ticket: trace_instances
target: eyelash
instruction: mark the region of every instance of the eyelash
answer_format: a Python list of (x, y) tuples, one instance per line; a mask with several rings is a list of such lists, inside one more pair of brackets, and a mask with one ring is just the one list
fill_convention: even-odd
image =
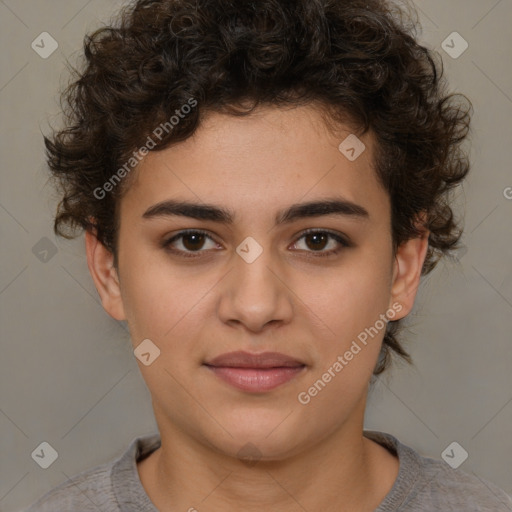
[[(293, 244), (295, 244), (300, 240), (309, 234), (326, 234), (337, 242), (342, 246), (328, 251), (306, 251), (314, 254), (312, 257), (327, 257), (336, 255), (344, 248), (348, 248), (352, 246), (352, 244), (335, 232), (324, 229), (309, 229), (304, 231), (303, 231)], [(205, 252), (204, 250), (192, 251), (183, 251), (172, 248), (171, 244), (187, 235), (194, 234), (200, 234), (204, 235), (211, 240), (215, 242), (215, 240), (205, 231), (199, 229), (183, 230), (162, 243), (162, 247), (167, 251), (185, 258), (195, 258), (200, 257), (200, 252)]]

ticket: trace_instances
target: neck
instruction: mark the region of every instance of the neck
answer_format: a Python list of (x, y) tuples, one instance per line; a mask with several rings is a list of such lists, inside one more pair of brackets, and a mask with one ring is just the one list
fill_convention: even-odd
[[(248, 512), (276, 509), (283, 511), (316, 510), (352, 512), (370, 512), (376, 509), (391, 488), (398, 473), (398, 460), (384, 448), (363, 436), (364, 403), (360, 421), (347, 424), (316, 444), (297, 454), (281, 460), (261, 460), (251, 463), (221, 454), (171, 425), (164, 429), (159, 421), (162, 444), (160, 448), (138, 465), (141, 481), (147, 493), (160, 512), (167, 512), (172, 510), (222, 512), (242, 509)], [(155, 408), (157, 422), (160, 416)]]

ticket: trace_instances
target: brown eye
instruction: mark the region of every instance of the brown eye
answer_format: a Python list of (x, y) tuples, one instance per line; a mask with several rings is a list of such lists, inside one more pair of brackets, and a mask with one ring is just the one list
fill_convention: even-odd
[(184, 256), (201, 256), (201, 254), (207, 252), (212, 249), (218, 249), (218, 244), (207, 233), (196, 230), (192, 230), (188, 231), (183, 231), (177, 234), (167, 241), (162, 242), (163, 248), (172, 253)]
[(189, 233), (182, 236), (182, 243), (184, 247), (188, 250), (192, 251), (201, 249), (204, 244), (205, 239), (205, 235), (201, 233)]
[(321, 232), (313, 233), (308, 234), (304, 237), (306, 244), (310, 249), (315, 250), (320, 250), (324, 249), (327, 244), (329, 240), (329, 235)]
[(318, 253), (314, 256), (330, 256), (335, 255), (344, 248), (352, 247), (352, 244), (342, 236), (336, 233), (324, 230), (309, 230), (302, 233), (295, 243), (293, 248), (308, 253)]

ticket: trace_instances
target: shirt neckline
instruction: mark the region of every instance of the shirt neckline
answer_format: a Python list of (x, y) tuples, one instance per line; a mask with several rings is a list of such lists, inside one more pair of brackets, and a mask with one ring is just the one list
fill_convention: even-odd
[[(137, 462), (143, 460), (161, 446), (161, 441), (159, 433), (151, 434), (134, 438), (125, 453), (113, 463), (111, 474), (112, 489), (119, 506), (119, 510), (126, 512), (158, 512), (142, 485), (137, 468)], [(381, 445), (397, 456), (399, 460), (399, 472), (392, 487), (374, 512), (397, 512), (411, 494), (411, 490), (420, 477), (422, 468), (420, 455), (413, 449), (401, 443), (397, 438), (390, 434), (372, 430), (364, 430), (363, 435)]]
[(399, 472), (391, 489), (384, 498), (374, 512), (398, 512), (406, 500), (410, 498), (412, 489), (416, 483), (421, 478), (422, 470), (421, 456), (416, 451), (400, 442), (397, 438), (390, 434), (378, 431), (368, 430), (364, 430), (363, 435), (384, 447), (397, 456), (399, 460)]

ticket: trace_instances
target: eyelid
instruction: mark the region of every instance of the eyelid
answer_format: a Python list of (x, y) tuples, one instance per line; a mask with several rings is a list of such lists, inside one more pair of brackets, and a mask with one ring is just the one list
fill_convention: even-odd
[(220, 243), (208, 232), (199, 228), (191, 228), (182, 230), (173, 235), (169, 238), (165, 238), (160, 244), (162, 248), (171, 252), (175, 254), (186, 255), (189, 257), (194, 257), (193, 255), (208, 251), (203, 250), (193, 251), (184, 251), (176, 249), (171, 246), (172, 243), (177, 240), (188, 234), (202, 234), (207, 238), (220, 245)]
[(297, 237), (293, 245), (294, 245), (305, 236), (309, 234), (313, 234), (318, 233), (326, 234), (337, 242), (341, 246), (327, 251), (304, 251), (307, 255), (307, 257), (323, 257), (334, 256), (338, 254), (341, 250), (353, 247), (353, 243), (349, 240), (347, 236), (340, 233), (339, 232), (324, 228), (310, 228), (301, 232)]
[(300, 233), (296, 240), (298, 240), (307, 234), (322, 233), (328, 234), (341, 243), (347, 246), (351, 246), (352, 245), (350, 241), (347, 236), (339, 232), (326, 228), (308, 228)]

